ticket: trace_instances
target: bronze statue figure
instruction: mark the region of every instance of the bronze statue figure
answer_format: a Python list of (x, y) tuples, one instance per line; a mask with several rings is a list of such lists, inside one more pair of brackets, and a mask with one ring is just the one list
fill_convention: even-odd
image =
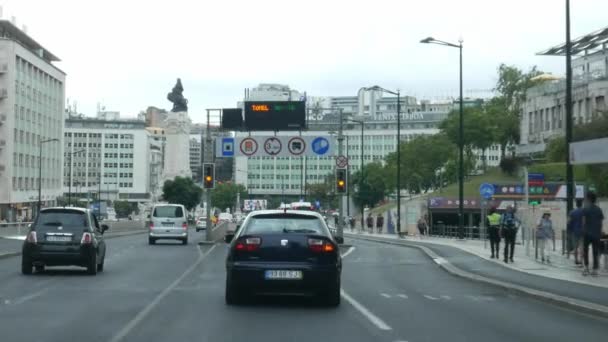
[(169, 101), (173, 103), (173, 107), (171, 111), (174, 112), (187, 112), (188, 108), (187, 107), (188, 101), (182, 94), (184, 90), (180, 78), (178, 78), (176, 84), (170, 93), (168, 93), (167, 98)]

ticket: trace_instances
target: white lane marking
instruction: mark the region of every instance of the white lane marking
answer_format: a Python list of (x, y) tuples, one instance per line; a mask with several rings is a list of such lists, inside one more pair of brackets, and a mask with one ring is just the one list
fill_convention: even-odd
[(380, 295), (386, 298), (391, 298), (391, 295), (384, 293), (380, 293)]
[(397, 294), (397, 296), (404, 299), (408, 299), (408, 296), (404, 294)]
[(354, 245), (353, 247), (352, 245), (346, 252), (341, 255), (342, 258), (344, 258), (354, 251), (355, 249)]
[(381, 330), (392, 330), (392, 328), (388, 325), (381, 319), (375, 315), (365, 307), (354, 299), (349, 295), (342, 289), (341, 292), (341, 296), (347, 301), (358, 311), (374, 325)]
[(10, 304), (17, 305), (21, 304), (28, 301), (38, 297), (42, 295), (48, 291), (48, 287), (37, 292), (18, 298), (11, 302)]
[(451, 297), (446, 295), (441, 295), (441, 297), (440, 295), (441, 299), (447, 300), (451, 300)]
[(121, 341), (157, 306), (162, 300), (165, 297), (186, 277), (214, 250), (217, 245), (213, 245), (207, 252), (203, 254), (198, 245), (197, 247), (199, 254), (198, 259), (175, 280), (156, 297), (142, 310), (119, 331), (113, 338), (108, 341), (113, 342), (117, 342)]
[(433, 260), (436, 264), (440, 265), (448, 263), (449, 262), (445, 259), (441, 257), (436, 257), (438, 258), (433, 258)]
[(440, 299), (429, 295), (422, 295), (426, 298), (432, 300), (437, 300)]

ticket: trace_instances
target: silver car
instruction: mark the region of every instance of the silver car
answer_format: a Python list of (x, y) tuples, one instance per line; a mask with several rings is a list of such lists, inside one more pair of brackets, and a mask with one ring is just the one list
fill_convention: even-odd
[(166, 239), (181, 240), (184, 245), (188, 243), (188, 229), (187, 212), (184, 206), (179, 204), (157, 204), (152, 209), (149, 222), (149, 244), (154, 244), (159, 239)]

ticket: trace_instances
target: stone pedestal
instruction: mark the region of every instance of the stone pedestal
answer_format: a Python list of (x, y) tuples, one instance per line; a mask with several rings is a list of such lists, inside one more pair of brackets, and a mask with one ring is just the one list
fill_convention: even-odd
[(163, 179), (173, 179), (177, 176), (184, 177), (191, 177), (189, 145), (190, 126), (191, 122), (188, 116), (187, 112), (169, 112), (165, 122), (165, 133), (166, 141), (165, 145)]

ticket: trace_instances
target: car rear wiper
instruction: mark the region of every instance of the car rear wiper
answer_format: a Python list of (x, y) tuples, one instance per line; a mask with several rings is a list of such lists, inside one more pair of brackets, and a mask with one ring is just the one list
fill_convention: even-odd
[(44, 226), (62, 226), (62, 223), (60, 222), (47, 222), (42, 225)]

